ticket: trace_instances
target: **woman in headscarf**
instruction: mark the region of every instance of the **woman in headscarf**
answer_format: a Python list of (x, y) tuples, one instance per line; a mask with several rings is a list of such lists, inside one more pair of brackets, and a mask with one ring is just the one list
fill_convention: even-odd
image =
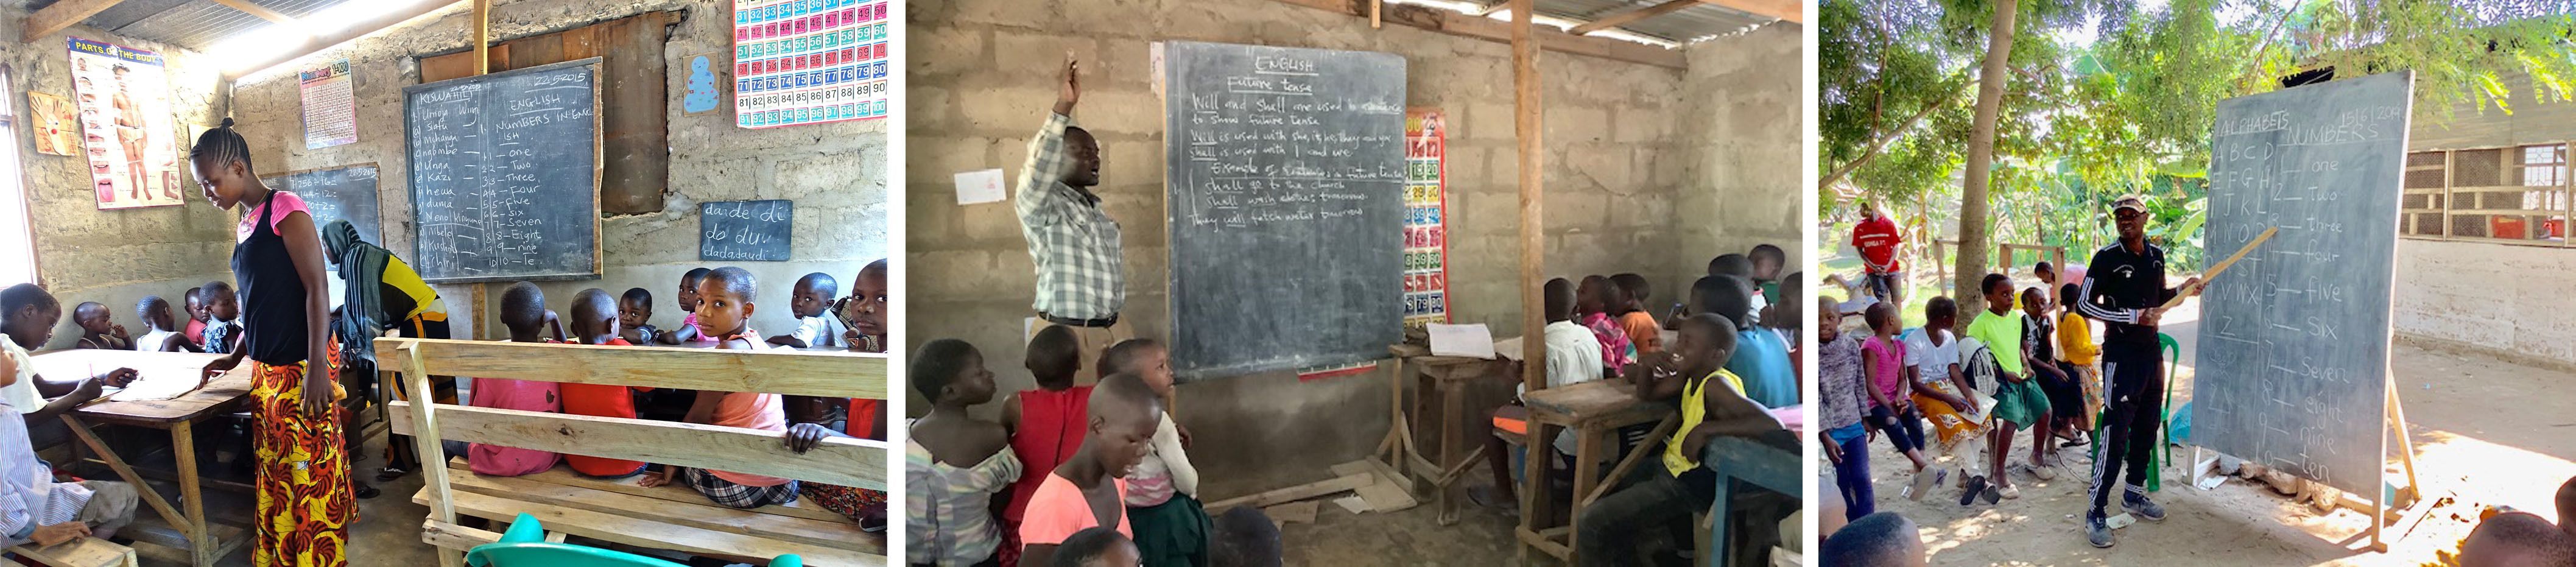
[[(372, 348), (372, 340), (390, 329), (408, 338), (450, 339), (447, 309), (440, 297), (414, 270), (383, 247), (364, 241), (350, 222), (335, 219), (321, 227), (321, 235), (330, 259), (344, 283), (342, 316), (335, 334), (340, 338), (343, 357), (362, 380), (370, 380), (378, 367)], [(375, 479), (387, 483), (421, 467), (408, 436), (395, 435), (387, 445), (387, 465), (380, 469)], [(432, 376), (432, 400), (438, 403), (457, 404), (454, 377)], [(403, 381), (395, 381), (395, 399), (411, 400)]]

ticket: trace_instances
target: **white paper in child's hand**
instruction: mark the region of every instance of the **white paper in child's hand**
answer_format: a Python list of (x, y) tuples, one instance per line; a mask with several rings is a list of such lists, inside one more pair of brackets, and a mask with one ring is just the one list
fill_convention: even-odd
[(1003, 201), (1007, 196), (1003, 188), (1004, 175), (1001, 169), (988, 169), (984, 170), (955, 173), (954, 178), (958, 204), (962, 205)]

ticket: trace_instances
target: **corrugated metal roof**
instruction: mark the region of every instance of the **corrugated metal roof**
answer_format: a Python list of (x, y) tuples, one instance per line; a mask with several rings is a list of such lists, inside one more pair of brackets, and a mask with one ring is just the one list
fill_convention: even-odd
[[(1736, 34), (1778, 19), (1715, 5), (1703, 4), (1681, 9), (1677, 11), (1627, 23), (1618, 27), (1633, 33), (1661, 38), (1679, 44), (1686, 44), (1699, 39)], [(1588, 22), (1636, 9), (1662, 4), (1664, 0), (1538, 0), (1536, 11), (1541, 14)]]
[[(207, 0), (126, 0), (83, 21), (85, 25), (107, 30), (123, 36), (174, 44), (187, 49), (201, 51), (230, 38), (270, 25), (268, 20)], [(302, 17), (347, 2), (368, 0), (247, 0), (253, 4), (292, 17)], [(28, 0), (24, 4), (30, 11), (54, 4), (57, 0)]]

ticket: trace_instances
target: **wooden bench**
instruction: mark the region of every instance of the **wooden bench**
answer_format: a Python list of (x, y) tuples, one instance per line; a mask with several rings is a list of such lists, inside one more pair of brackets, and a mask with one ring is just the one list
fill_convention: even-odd
[(136, 567), (138, 563), (135, 552), (128, 547), (97, 538), (84, 537), (50, 546), (29, 545), (9, 547), (6, 551), (51, 567)]
[[(514, 478), (474, 474), (458, 460), (423, 471), (425, 486), (414, 500), (430, 508), (422, 539), (438, 547), (442, 566), (462, 566), (462, 551), (498, 540), (499, 533), (456, 525), (456, 514), (507, 522), (524, 513), (537, 517), (548, 531), (640, 547), (701, 555), (762, 559), (795, 553), (808, 565), (885, 565), (885, 537), (864, 532), (848, 519), (809, 504), (740, 509), (718, 505), (682, 484), (643, 488), (634, 479), (608, 480), (585, 478), (563, 467)], [(422, 455), (440, 455), (442, 439), (790, 478), (884, 491), (891, 452), (883, 441), (829, 438), (802, 455), (787, 451), (778, 432), (714, 426), (397, 401), (391, 403), (395, 433), (410, 435)], [(412, 391), (428, 391), (427, 375), (447, 375), (575, 383), (875, 399), (886, 398), (885, 357), (863, 354), (600, 346), (387, 338), (376, 342), (389, 364), (402, 364)]]
[(1564, 526), (1541, 526), (1546, 494), (1551, 469), (1541, 457), (1559, 429), (1571, 429), (1576, 438), (1573, 500), (1568, 518), (1578, 522), (1587, 507), (1613, 489), (1631, 470), (1660, 456), (1646, 444), (1619, 460), (1606, 475), (1598, 472), (1605, 443), (1615, 450), (1616, 443), (1611, 439), (1620, 428), (1647, 423), (1658, 423), (1648, 439), (1668, 437), (1678, 426), (1679, 416), (1672, 404), (1638, 400), (1626, 380), (1605, 379), (1530, 392), (1522, 397), (1529, 411), (1527, 446), (1531, 448), (1522, 495), (1523, 511), (1517, 537), (1521, 544), (1520, 555), (1525, 559), (1532, 548), (1575, 564), (1577, 544), (1572, 522)]

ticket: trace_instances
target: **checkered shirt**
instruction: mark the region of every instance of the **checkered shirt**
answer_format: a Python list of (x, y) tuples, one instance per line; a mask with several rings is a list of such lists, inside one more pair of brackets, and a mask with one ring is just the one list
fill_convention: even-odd
[(1061, 182), (1070, 157), (1063, 139), (1072, 119), (1052, 112), (1041, 130), (1029, 141), (1028, 156), (1017, 187), (1015, 207), (1035, 265), (1036, 287), (1033, 307), (1039, 312), (1060, 317), (1079, 319), (1104, 319), (1116, 316), (1123, 306), (1124, 284), (1120, 227), (1098, 207), (1096, 200)]

